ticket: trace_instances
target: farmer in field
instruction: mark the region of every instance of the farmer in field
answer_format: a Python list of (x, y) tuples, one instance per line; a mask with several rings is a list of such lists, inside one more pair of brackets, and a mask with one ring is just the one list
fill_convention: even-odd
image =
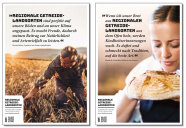
[(87, 75), (87, 61), (85, 57), (79, 56), (76, 49), (70, 46), (64, 47), (61, 51), (60, 55), (59, 55), (50, 63), (48, 67), (45, 71), (43, 75), (39, 78), (35, 84), (35, 86), (23, 100), (32, 99), (35, 94), (39, 91), (39, 89), (43, 88), (44, 84), (45, 84), (54, 76), (56, 80), (56, 92), (57, 106), (60, 108), (65, 107), (65, 104), (63, 103), (67, 102), (68, 99), (66, 93), (67, 88), (70, 87), (73, 93), (75, 93), (76, 97), (79, 99), (79, 103), (83, 106), (86, 106), (85, 98), (85, 94), (84, 87), (82, 81), (82, 74), (84, 70), (86, 77)]

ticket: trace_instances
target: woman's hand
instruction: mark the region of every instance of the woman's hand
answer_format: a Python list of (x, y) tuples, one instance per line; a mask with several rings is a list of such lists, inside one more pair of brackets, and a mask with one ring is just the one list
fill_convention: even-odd
[(180, 102), (180, 98), (176, 98), (178, 99), (172, 99), (173, 101)]
[(134, 99), (127, 96), (125, 92), (128, 87), (129, 85), (130, 87), (130, 85), (135, 78), (134, 76), (128, 85), (127, 84), (124, 90), (124, 94), (125, 93), (123, 97), (121, 102), (117, 108), (117, 122), (127, 122), (129, 121), (133, 111), (135, 108), (138, 101), (137, 99)]
[(132, 99), (125, 95), (124, 96), (120, 104), (117, 109), (117, 122), (127, 122), (129, 121), (133, 111), (135, 108), (138, 101), (137, 99)]

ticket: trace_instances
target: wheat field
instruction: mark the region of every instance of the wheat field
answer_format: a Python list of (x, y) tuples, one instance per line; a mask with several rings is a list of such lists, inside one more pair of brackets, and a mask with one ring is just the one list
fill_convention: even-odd
[[(28, 123), (31, 122), (37, 123), (38, 122), (48, 123), (52, 122), (53, 123), (74, 122), (86, 122), (87, 120), (87, 111), (85, 107), (78, 104), (78, 99), (72, 93), (70, 88), (68, 88), (66, 93), (67, 97), (69, 97), (70, 100), (66, 103), (68, 107), (62, 109), (58, 109), (56, 105), (55, 90), (55, 80), (53, 77), (45, 86), (45, 88), (41, 89), (35, 96), (32, 100), (24, 102), (24, 122)], [(39, 77), (43, 74), (48, 65), (51, 61), (37, 60), (22, 59), (18, 59), (13, 57), (6, 57), (5, 60), (5, 94), (8, 95), (22, 95), (23, 97), (24, 98), (34, 86), (34, 84)], [(86, 77), (83, 77), (83, 82), (86, 91), (87, 83)]]

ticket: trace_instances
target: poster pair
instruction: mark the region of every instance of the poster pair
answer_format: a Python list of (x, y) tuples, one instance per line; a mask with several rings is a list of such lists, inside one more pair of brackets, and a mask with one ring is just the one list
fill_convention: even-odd
[[(89, 106), (89, 102), (96, 102), (96, 123), (99, 125), (130, 125), (160, 124), (164, 125), (174, 122), (175, 126), (182, 124), (182, 83), (182, 42), (182, 17), (182, 4), (96, 4), (96, 65), (91, 64), (92, 68), (96, 68), (96, 101), (92, 101), (89, 94), (90, 90), (90, 80), (89, 75), (91, 74), (89, 65), (90, 57), (89, 49), (93, 42), (89, 41), (89, 25), (89, 19), (90, 15), (89, 4), (31, 4), (9, 4), (3, 4), (3, 62), (4, 66), (3, 71), (3, 121), (5, 125), (36, 125), (41, 124), (64, 125), (87, 125), (90, 123)], [(165, 91), (162, 94), (161, 90)]]

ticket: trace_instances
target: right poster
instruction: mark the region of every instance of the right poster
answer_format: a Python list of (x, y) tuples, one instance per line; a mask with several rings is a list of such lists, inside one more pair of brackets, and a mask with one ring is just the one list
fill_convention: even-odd
[(182, 72), (183, 56), (182, 48), (183, 44), (182, 29), (182, 3), (170, 4), (131, 4), (127, 3), (113, 4), (96, 4), (96, 5), (96, 85), (96, 124), (99, 125), (174, 125), (182, 125), (183, 97), (182, 85), (183, 76)]

